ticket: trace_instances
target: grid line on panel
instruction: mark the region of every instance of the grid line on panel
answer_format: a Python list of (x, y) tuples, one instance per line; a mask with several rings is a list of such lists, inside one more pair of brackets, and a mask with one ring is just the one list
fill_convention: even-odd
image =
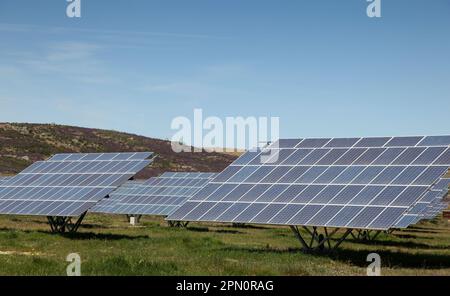
[[(381, 211), (373, 220), (368, 222), (367, 225), (368, 226), (380, 216), (384, 211)], [(387, 165), (386, 168), (379, 172), (379, 174), (373, 178), (371, 182), (373, 182), (373, 180), (376, 180), (378, 176), (380, 176), (388, 167)], [(353, 219), (346, 224), (345, 226), (349, 225), (355, 218), (359, 216), (359, 214), (367, 207), (364, 207), (359, 213), (355, 215), (354, 219)], [(377, 199), (377, 197), (381, 195), (381, 193), (385, 190), (381, 190), (379, 193), (372, 198), (372, 201)], [(390, 163), (392, 163), (402, 155), (406, 150), (399, 155)], [(357, 195), (355, 195), (347, 204), (347, 205), (351, 204), (351, 201), (355, 199)], [(392, 179), (391, 183), (387, 184), (387, 186), (391, 185), (395, 178), (392, 178)], [(398, 194), (402, 194), (407, 188), (406, 186), (401, 193)], [(406, 168), (406, 167), (398, 174), (400, 175)], [(359, 193), (367, 187), (367, 185), (359, 192)], [(391, 138), (391, 140), (386, 143), (388, 143), (393, 140)], [(395, 199), (393, 199), (392, 203)], [(337, 215), (339, 213), (338, 211)]]

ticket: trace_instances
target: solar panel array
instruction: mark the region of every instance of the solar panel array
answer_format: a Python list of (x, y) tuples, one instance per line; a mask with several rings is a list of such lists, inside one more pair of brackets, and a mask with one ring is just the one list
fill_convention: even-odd
[(446, 198), (448, 195), (448, 189), (450, 185), (450, 178), (443, 178), (433, 186), (432, 190), (440, 193), (431, 201), (420, 215), (421, 219), (432, 219), (438, 215), (444, 210), (448, 208), (449, 204)]
[(112, 195), (117, 201), (114, 206), (107, 209), (95, 210), (98, 212), (116, 214), (141, 215), (157, 215), (166, 216), (175, 210), (194, 194), (208, 183), (216, 174), (210, 173), (192, 173), (168, 172), (158, 177), (151, 178), (140, 185), (130, 189), (120, 194)]
[(112, 211), (112, 210), (121, 199), (125, 195), (132, 190), (141, 185), (145, 181), (141, 180), (129, 180), (114, 191), (106, 197), (101, 200), (89, 210), (90, 212), (103, 213), (108, 213)]
[(70, 217), (79, 216), (137, 173), (152, 162), (146, 159), (153, 153), (140, 152), (138, 153), (102, 153), (80, 154), (58, 154), (46, 161), (38, 161), (17, 175), (0, 185), (0, 214), (36, 215)]
[(445, 196), (447, 195), (450, 183), (450, 178), (441, 178), (437, 183), (432, 186), (432, 188), (417, 201), (396, 224), (396, 228), (405, 228), (410, 225), (415, 224), (421, 220), (426, 219), (432, 219), (441, 212), (448, 207), (448, 203), (444, 201)]
[(448, 171), (450, 164), (450, 136), (429, 136), (423, 137), (336, 138), (294, 139), (280, 140), (266, 148), (245, 153), (176, 211), (167, 218), (168, 220), (189, 221), (208, 221), (244, 223), (337, 227), (386, 230), (394, 226), (397, 221)]

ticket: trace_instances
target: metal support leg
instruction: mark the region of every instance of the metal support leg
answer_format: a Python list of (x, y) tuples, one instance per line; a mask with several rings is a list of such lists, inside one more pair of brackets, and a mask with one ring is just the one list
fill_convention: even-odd
[(318, 227), (313, 227), (312, 230), (307, 227), (303, 226), (307, 234), (311, 236), (311, 240), (307, 243), (302, 235), (299, 230), (297, 226), (289, 226), (295, 235), (300, 242), (304, 250), (309, 251), (322, 251), (327, 250), (331, 251), (336, 249), (348, 236), (348, 235), (352, 234), (353, 229), (347, 229), (345, 233), (341, 237), (337, 239), (333, 246), (332, 239), (338, 232), (340, 228), (336, 228), (332, 231), (330, 233), (326, 227), (323, 228), (323, 233), (319, 233)]
[(64, 233), (67, 231), (72, 233), (77, 231), (80, 225), (86, 214), (86, 212), (84, 212), (77, 220), (75, 223), (72, 223), (72, 218), (70, 217), (61, 217), (55, 216), (57, 217), (49, 216), (47, 218), (48, 222), (53, 233)]
[(70, 232), (76, 232), (81, 224), (87, 212), (84, 212), (77, 220), (75, 224), (69, 226), (70, 228)]
[(355, 229), (356, 235), (352, 232), (351, 235), (355, 240), (366, 241), (374, 241), (376, 238), (381, 232), (380, 230), (376, 231), (377, 230), (365, 230), (357, 229), (356, 231)]
[(186, 226), (190, 223), (189, 222), (177, 221), (167, 221), (169, 226), (172, 227), (177, 227), (181, 228), (184, 227), (188, 227)]
[(348, 229), (345, 233), (337, 242), (334, 246), (334, 247), (332, 248), (337, 249), (339, 246), (347, 237), (352, 231), (352, 229)]
[(305, 250), (308, 250), (309, 248), (309, 247), (301, 235), (297, 227), (295, 226), (290, 226), (291, 230), (293, 231), (297, 238), (300, 242)]
[(381, 230), (377, 231), (376, 232), (372, 237), (371, 240), (375, 240), (377, 236), (381, 233)]

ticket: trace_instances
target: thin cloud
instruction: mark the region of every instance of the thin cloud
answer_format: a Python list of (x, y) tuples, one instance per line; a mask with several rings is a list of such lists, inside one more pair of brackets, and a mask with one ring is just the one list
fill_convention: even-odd
[(97, 57), (102, 47), (96, 44), (83, 42), (71, 42), (59, 42), (47, 44), (44, 48), (39, 51), (31, 52), (25, 52), (20, 55), (16, 56), (14, 67), (18, 70), (29, 70), (21, 72), (36, 73), (46, 75), (58, 75), (73, 80), (88, 83), (112, 83), (113, 81), (105, 69), (106, 65), (102, 60)]
[(38, 32), (43, 33), (56, 34), (60, 33), (65, 34), (69, 32), (75, 32), (92, 34), (111, 35), (129, 36), (132, 35), (146, 37), (152, 36), (155, 37), (186, 38), (197, 39), (228, 39), (227, 37), (215, 36), (202, 34), (180, 33), (161, 32), (143, 31), (117, 30), (94, 29), (90, 28), (63, 27), (59, 26), (42, 26), (26, 24), (20, 24), (0, 23), (0, 31), (11, 32)]

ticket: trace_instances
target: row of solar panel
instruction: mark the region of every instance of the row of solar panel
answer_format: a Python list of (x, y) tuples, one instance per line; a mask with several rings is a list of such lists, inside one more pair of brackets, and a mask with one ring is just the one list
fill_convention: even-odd
[(271, 148), (275, 147), (288, 148), (312, 148), (329, 147), (333, 148), (350, 147), (380, 147), (409, 146), (450, 146), (450, 136), (414, 136), (412, 137), (380, 137), (358, 138), (320, 138), (298, 139), (281, 139), (275, 142), (271, 146)]
[(416, 186), (412, 187), (404, 186), (375, 186), (353, 185), (344, 186), (338, 185), (305, 185), (259, 184), (255, 185), (245, 184), (238, 185), (228, 184), (209, 184), (198, 194), (191, 198), (192, 201), (213, 201), (236, 202), (249, 202), (262, 203), (266, 202), (277, 203), (311, 204), (360, 205), (398, 206), (409, 207), (411, 203), (419, 199), (427, 190), (427, 186)]
[[(135, 174), (127, 173), (123, 173), (119, 174), (24, 174), (20, 174), (7, 182), (3, 183), (3, 188), (5, 191), (11, 188), (18, 187), (16, 188), (31, 187), (74, 187), (79, 186), (84, 187), (88, 187), (92, 186), (101, 187), (111, 186), (116, 187), (120, 185), (125, 181), (132, 177)], [(0, 194), (2, 194), (2, 190), (0, 188)]]
[(165, 188), (170, 187), (174, 187), (195, 188), (202, 187), (212, 179), (209, 178), (205, 179), (185, 177), (183, 178), (181, 177), (175, 178), (159, 177), (157, 178), (151, 178), (143, 183), (142, 185), (147, 186), (152, 186), (152, 188), (156, 188), (161, 187)]
[[(275, 160), (274, 165), (261, 164), (264, 155), (253, 152), (246, 153), (218, 176), (210, 173), (167, 173), (158, 178), (135, 184), (128, 183), (128, 187), (112, 192), (117, 187), (151, 162), (138, 157), (148, 157), (152, 153), (96, 154), (55, 155), (49, 161), (36, 163), (20, 174), (0, 185), (0, 213), (78, 216), (106, 196), (111, 196), (92, 208), (114, 213), (135, 214), (155, 214), (162, 213), (172, 220), (283, 224), (378, 229), (389, 229), (404, 215), (416, 216), (411, 221), (432, 215), (443, 206), (442, 197), (428, 190), (450, 166), (449, 151), (446, 137), (408, 137), (385, 140), (386, 146), (404, 146), (404, 148), (354, 148), (363, 143), (381, 143), (380, 138), (359, 139), (346, 149), (335, 148), (325, 149), (269, 149), (269, 159)], [(300, 139), (295, 146), (316, 144), (335, 145), (345, 142), (350, 143), (352, 139)], [(374, 165), (376, 161), (392, 159), (389, 166)], [(281, 146), (292, 145), (293, 140), (280, 140)], [(356, 161), (366, 161), (366, 165), (355, 165)], [(290, 161), (299, 161), (292, 165), (286, 165)], [(304, 160), (309, 165), (301, 165)], [(407, 147), (416, 145), (425, 147)]]
[[(164, 215), (170, 212), (167, 211), (168, 206), (158, 205), (160, 202), (168, 203), (160, 197), (158, 198), (157, 197), (150, 200), (146, 200), (136, 201), (134, 203), (127, 206), (123, 205), (110, 212), (117, 213), (135, 213), (140, 212), (146, 214), (155, 214)], [(378, 220), (386, 221), (385, 216), (391, 217), (391, 222), (395, 217), (394, 213), (399, 213), (401, 209), (396, 210), (392, 209), (384, 213)], [(330, 214), (339, 209), (339, 207), (332, 206), (327, 208), (322, 209), (322, 212)], [(271, 204), (273, 205), (268, 206), (266, 212), (270, 212), (277, 208), (281, 209), (282, 205)], [(323, 215), (317, 215), (317, 218), (312, 218), (310, 223), (316, 223), (317, 225), (317, 221), (321, 216), (323, 219)], [(349, 224), (355, 227), (362, 227), (361, 224), (357, 224), (358, 219)], [(379, 222), (375, 221), (369, 227), (374, 227), (375, 225), (379, 225)], [(363, 211), (361, 214), (362, 217), (368, 214), (367, 213)], [(175, 205), (179, 202), (183, 202), (180, 200), (173, 203)], [(221, 217), (220, 221), (221, 221), (226, 217)], [(256, 220), (254, 222), (260, 222), (262, 221)], [(248, 209), (251, 213), (252, 208)], [(361, 208), (352, 208), (356, 210)], [(330, 223), (334, 223), (331, 220)]]
[(203, 179), (209, 179), (215, 176), (217, 174), (215, 173), (214, 173), (194, 172), (166, 172), (157, 178), (183, 178), (198, 179), (196, 178)]
[(441, 178), (440, 181), (433, 185), (430, 191), (429, 191), (420, 199), (417, 202), (414, 206), (410, 208), (406, 214), (400, 219), (396, 225), (399, 228), (405, 228), (411, 224), (415, 224), (423, 219), (432, 219), (446, 208), (448, 207), (448, 203), (442, 201), (448, 193), (448, 189), (450, 185), (450, 178)]
[(98, 174), (102, 173), (119, 174), (125, 172), (134, 172), (142, 169), (141, 162), (138, 160), (126, 161), (85, 161), (81, 162), (77, 161), (57, 162), (40, 161), (35, 163), (21, 172), (20, 175), (29, 174)]
[[(112, 213), (111, 211), (120, 200), (124, 196), (134, 188), (139, 186), (144, 182), (140, 180), (129, 180), (115, 190), (95, 205), (90, 210), (90, 212), (105, 213)], [(133, 213), (128, 213), (131, 214)]]
[(59, 201), (79, 201), (98, 200), (107, 195), (117, 187), (112, 186), (104, 187), (89, 187), (81, 186), (75, 187), (71, 186), (61, 187), (0, 187), (1, 200), (16, 200), (20, 201), (33, 200), (52, 201), (50, 200)]
[(341, 166), (346, 165), (442, 165), (450, 163), (450, 149), (447, 147), (414, 147), (410, 148), (353, 148), (343, 149), (337, 148), (295, 149), (266, 149), (251, 151), (245, 154), (233, 163), (232, 165), (295, 165), (337, 165)]
[[(126, 192), (122, 198), (127, 200), (127, 204), (116, 205), (107, 211), (110, 213), (134, 214), (163, 215), (167, 215), (186, 201), (185, 199), (175, 197), (153, 195), (158, 188), (157, 186), (150, 186), (147, 192), (144, 192), (140, 197), (129, 193), (131, 192)], [(405, 210), (400, 208), (390, 210), (381, 215), (379, 219), (385, 222), (392, 223), (395, 215), (392, 213), (399, 213)], [(267, 206), (266, 212), (270, 213), (277, 209), (281, 210), (283, 208), (283, 204), (277, 204), (276, 201), (270, 203), (270, 207), (268, 204), (260, 204), (253, 206), (258, 208)], [(322, 212), (330, 214), (341, 208), (333, 204), (331, 207), (323, 207)], [(322, 215), (321, 214), (312, 218), (310, 223), (318, 223), (319, 219), (326, 219), (330, 217)], [(445, 183), (446, 180), (442, 180), (434, 186), (434, 189), (447, 187), (448, 183)], [(344, 197), (353, 195), (351, 191), (341, 195)], [(375, 221), (368, 227), (372, 227), (375, 225), (380, 225), (379, 221)], [(268, 221), (255, 220), (254, 223), (259, 222), (267, 223)], [(149, 184), (158, 184), (158, 182), (143, 182)], [(332, 202), (328, 202), (329, 199), (325, 199), (325, 203), (334, 204)], [(154, 178), (160, 180), (164, 178), (164, 175), (159, 178)], [(385, 215), (391, 218), (390, 220), (386, 220)], [(404, 196), (410, 198), (409, 194), (405, 194)], [(164, 181), (164, 185), (171, 185)], [(336, 220), (330, 222), (335, 224)], [(183, 189), (183, 186), (182, 186), (177, 189)], [(361, 215), (366, 215), (364, 211)], [(356, 221), (351, 225), (356, 225)], [(263, 214), (257, 219), (259, 219), (264, 215)], [(360, 199), (364, 202), (365, 202), (365, 199)], [(248, 212), (252, 209), (250, 206)], [(362, 209), (360, 207), (353, 209)], [(409, 215), (413, 212), (409, 211)], [(224, 216), (219, 219), (222, 220)]]
[(320, 184), (356, 184), (399, 185), (427, 185), (434, 181), (447, 171), (448, 166), (435, 166), (431, 167), (421, 166), (398, 166), (394, 167), (374, 166), (347, 166), (349, 167), (321, 166), (255, 166), (248, 167), (242, 166), (230, 166), (211, 181), (214, 183), (224, 182), (231, 183), (248, 183), (252, 184), (259, 183), (311, 184), (315, 183)]
[[(178, 208), (182, 204), (178, 203), (175, 205), (168, 205), (165, 201), (165, 204), (146, 204), (148, 203), (140, 204), (129, 204), (123, 203), (117, 204), (106, 213), (113, 214), (139, 215), (149, 215), (166, 216), (170, 214)], [(185, 200), (183, 198), (183, 203)]]
[(360, 206), (312, 205), (287, 204), (247, 203), (235, 202), (237, 203), (228, 203), (220, 202), (216, 203), (204, 202), (190, 202), (190, 201), (169, 217), (170, 220), (194, 221), (211, 221), (224, 222), (268, 224), (337, 227), (358, 228), (381, 229), (388, 228), (406, 210), (403, 208), (364, 207)]
[(78, 216), (85, 212), (97, 203), (100, 198), (105, 197), (98, 195), (95, 201), (93, 196), (88, 197), (90, 201), (81, 201), (77, 200), (73, 201), (65, 200), (62, 201), (48, 200), (0, 200), (0, 204), (1, 214), (27, 215), (48, 216)]
[[(170, 216), (168, 220), (195, 221), (221, 221), (245, 223), (264, 223), (326, 226), (387, 229), (391, 227), (424, 196), (429, 197), (427, 192), (432, 185), (438, 181), (450, 166), (449, 137), (408, 138), (332, 139), (314, 139), (282, 140), (262, 150), (247, 152), (221, 173)], [(424, 142), (434, 147), (413, 147)], [(355, 220), (349, 221), (344, 217), (347, 212), (352, 214), (348, 217)], [(329, 148), (304, 149), (299, 147), (324, 147)], [(274, 219), (274, 215), (286, 218), (279, 221)], [(384, 146), (383, 148), (360, 148), (360, 147)], [(280, 147), (296, 147), (296, 149), (280, 149)], [(344, 141), (349, 148), (332, 148), (344, 146)]]
[(46, 161), (48, 162), (61, 161), (65, 162), (72, 161), (116, 161), (135, 160), (139, 160), (146, 159), (153, 155), (153, 152), (130, 152), (128, 153), (75, 153), (61, 154), (57, 154)]
[(110, 153), (106, 154), (96, 153), (94, 154), (61, 154), (53, 156), (50, 160), (37, 162), (32, 165), (17, 175), (0, 184), (0, 213), (5, 214), (43, 215), (50, 216), (79, 216), (112, 192), (146, 166), (150, 164), (152, 160), (145, 160), (153, 153)]
[[(139, 184), (139, 185), (120, 192), (114, 192), (109, 199), (116, 200), (113, 206), (105, 208), (100, 201), (99, 206), (94, 207), (93, 211), (100, 212), (118, 214), (130, 214), (163, 215), (167, 215), (175, 210), (200, 189), (206, 185), (215, 175), (212, 173), (181, 173), (167, 172), (156, 178), (152, 178)], [(107, 202), (111, 205), (111, 200)]]

